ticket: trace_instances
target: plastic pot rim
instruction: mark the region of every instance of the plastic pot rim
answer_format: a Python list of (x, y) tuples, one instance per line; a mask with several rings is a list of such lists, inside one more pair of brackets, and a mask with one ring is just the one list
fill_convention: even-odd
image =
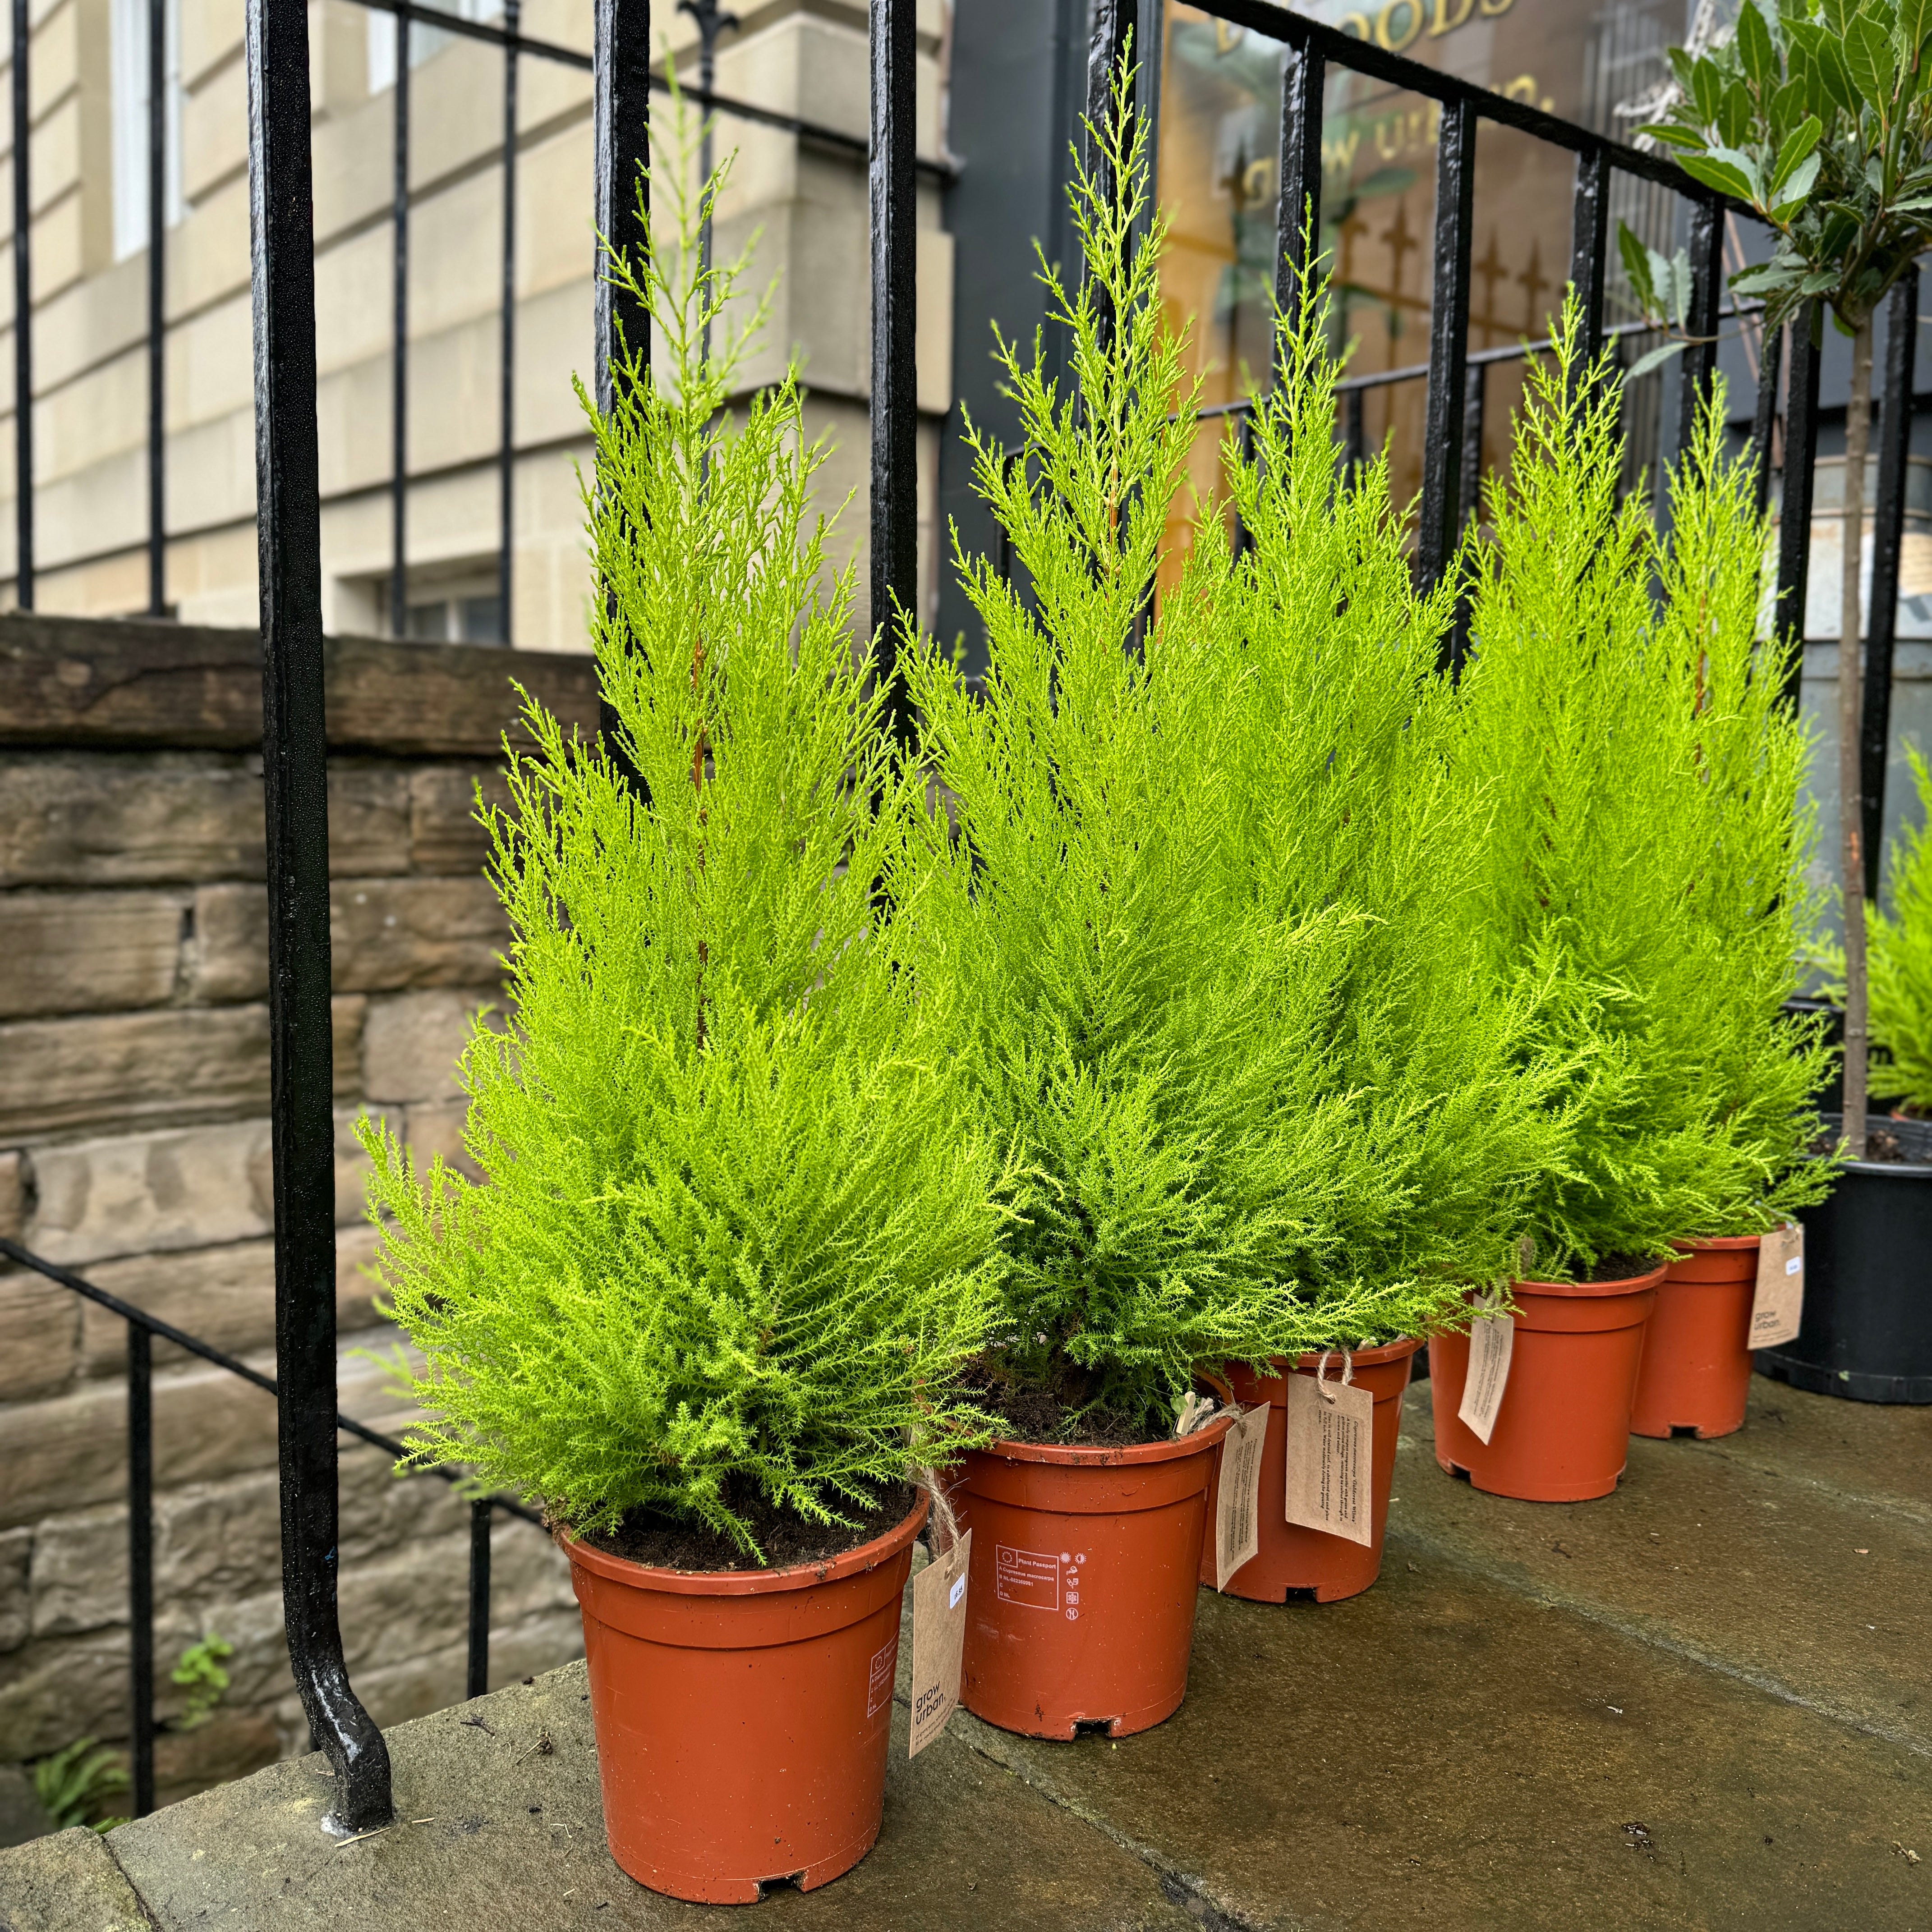
[(912, 1510), (893, 1528), (850, 1551), (812, 1562), (763, 1569), (704, 1571), (680, 1570), (646, 1565), (608, 1554), (583, 1541), (574, 1532), (560, 1528), (552, 1534), (571, 1562), (609, 1581), (670, 1594), (717, 1597), (759, 1595), (807, 1588), (875, 1569), (914, 1541), (930, 1508), (930, 1498), (922, 1490)]

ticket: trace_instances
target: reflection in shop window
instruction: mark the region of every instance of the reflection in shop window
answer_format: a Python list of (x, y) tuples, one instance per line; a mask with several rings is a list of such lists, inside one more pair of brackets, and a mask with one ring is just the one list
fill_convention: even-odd
[[(1172, 226), (1162, 290), (1170, 321), (1190, 330), (1191, 363), (1209, 405), (1233, 401), (1269, 380), (1276, 235), (1282, 56), (1281, 44), (1178, 0), (1167, 0), (1161, 98), (1158, 190)], [(1420, 368), (1428, 359), (1438, 106), (1331, 62), (1324, 106), (1321, 245), (1333, 278), (1333, 344), (1355, 376)], [(1298, 9), (1351, 35), (1623, 140), (1631, 130), (1616, 110), (1668, 74), (1666, 49), (1685, 28), (1685, 0), (1396, 0), (1374, 9), (1312, 0)], [(1560, 305), (1568, 268), (1574, 177), (1570, 156), (1530, 136), (1486, 122), (1477, 136), (1469, 346), (1478, 351), (1543, 337)], [(1389, 447), (1396, 496), (1405, 501), (1420, 488), (1426, 380), (1420, 374), (1365, 394), (1360, 416), (1366, 448)], [(1669, 191), (1616, 175), (1611, 212), (1662, 250), (1676, 245), (1677, 202)], [(1505, 363), (1486, 375), (1483, 464), (1491, 471), (1504, 462), (1521, 368)], [(1655, 443), (1662, 375), (1633, 386), (1627, 417), (1639, 481)], [(1219, 424), (1205, 430), (1191, 470), (1195, 489), (1209, 495), (1219, 483)], [(1606, 312), (1612, 322), (1636, 316), (1613, 250)]]

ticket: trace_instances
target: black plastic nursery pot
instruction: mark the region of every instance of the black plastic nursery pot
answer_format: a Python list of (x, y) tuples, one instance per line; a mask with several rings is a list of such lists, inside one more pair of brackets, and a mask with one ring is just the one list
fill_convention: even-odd
[[(1895, 1135), (1906, 1160), (1849, 1162), (1827, 1200), (1800, 1213), (1805, 1232), (1805, 1287), (1801, 1330), (1794, 1341), (1756, 1353), (1759, 1372), (1811, 1392), (1870, 1402), (1932, 1404), (1932, 1123), (1873, 1115), (1871, 1126)], [(1837, 1131), (1838, 1117), (1826, 1116), (1827, 1130)]]

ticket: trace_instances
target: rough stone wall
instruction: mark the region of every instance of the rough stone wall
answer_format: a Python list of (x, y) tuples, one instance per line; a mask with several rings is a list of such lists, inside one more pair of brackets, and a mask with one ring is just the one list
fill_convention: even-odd
[[(164, 1318), (272, 1373), (273, 1301), (263, 850), (257, 645), (252, 634), (12, 616), (0, 620), (0, 1231)], [(400, 1421), (381, 1370), (356, 1354), (395, 1340), (374, 1310), (354, 1121), (365, 1110), (392, 1121), (419, 1152), (459, 1157), (464, 1108), (453, 1066), (475, 1010), (500, 1000), (504, 922), (482, 870), (485, 837), (471, 816), (473, 787), (500, 794), (494, 747), (513, 713), (512, 669), (570, 724), (594, 724), (594, 694), (585, 660), (361, 643), (332, 646), (330, 781), (341, 1408), (392, 1432)], [(37, 1757), (87, 1733), (118, 1742), (128, 1732), (125, 1324), (38, 1274), (0, 1268), (0, 1765)], [(281, 1633), (275, 1404), (240, 1379), (161, 1343), (155, 1349), (156, 1663), (161, 1714), (181, 1708), (167, 1672), (184, 1647), (212, 1630), (233, 1644), (233, 1686), (211, 1722), (158, 1741), (162, 1802), (305, 1746)], [(464, 1688), (467, 1510), (437, 1478), (394, 1478), (378, 1451), (343, 1445), (341, 1615), (353, 1682), (383, 1726), (460, 1700)], [(492, 1683), (506, 1682), (580, 1653), (581, 1634), (564, 1566), (539, 1531), (513, 1519), (498, 1522), (493, 1547)]]

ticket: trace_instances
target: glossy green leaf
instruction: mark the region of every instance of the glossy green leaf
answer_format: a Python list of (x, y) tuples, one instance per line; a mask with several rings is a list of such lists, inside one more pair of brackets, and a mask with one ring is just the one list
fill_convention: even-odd
[(1897, 31), (1900, 45), (1908, 64), (1918, 65), (1927, 35), (1932, 35), (1932, 0), (1900, 0)]
[(1773, 216), (1781, 225), (1788, 222), (1807, 199), (1819, 172), (1822, 158), (1814, 152), (1799, 164), (1792, 172), (1789, 178), (1772, 190)]
[(1813, 116), (1789, 134), (1780, 149), (1772, 172), (1770, 189), (1772, 199), (1783, 199), (1786, 188), (1799, 166), (1808, 159), (1816, 160), (1816, 152), (1823, 133), (1822, 122)]
[(1762, 88), (1768, 84), (1775, 84), (1782, 75), (1771, 31), (1754, 0), (1744, 0), (1737, 23), (1735, 44), (1746, 73), (1754, 85)]
[(1682, 352), (1687, 344), (1678, 340), (1663, 344), (1646, 352), (1625, 372), (1625, 381), (1635, 381)]
[(1858, 12), (1858, 0), (1822, 0), (1820, 10), (1826, 30), (1842, 40)]
[(1693, 155), (1686, 154), (1681, 164), (1685, 172), (1701, 184), (1728, 196), (1748, 201), (1754, 198), (1751, 178), (1738, 166), (1717, 159), (1711, 154)]
[(1647, 315), (1654, 313), (1657, 304), (1650, 266), (1650, 252), (1626, 223), (1619, 220), (1618, 238), (1619, 252), (1633, 293), (1642, 310)]
[(1896, 58), (1889, 35), (1879, 22), (1867, 14), (1861, 14), (1852, 21), (1843, 40), (1843, 60), (1852, 83), (1865, 102), (1885, 117), (1890, 116), (1897, 76)]
[(1691, 70), (1690, 92), (1701, 124), (1708, 128), (1718, 122), (1721, 112), (1723, 85), (1723, 77), (1714, 62), (1705, 58), (1696, 60)]
[(1701, 152), (1705, 143), (1692, 130), (1672, 123), (1651, 123), (1642, 125), (1636, 130), (1639, 135), (1649, 137), (1662, 145), (1679, 149)]
[(1741, 81), (1733, 80), (1726, 86), (1720, 99), (1717, 127), (1723, 144), (1733, 148), (1741, 147), (1750, 137), (1754, 115), (1750, 93)]
[(1815, 44), (1814, 56), (1818, 71), (1827, 92), (1839, 107), (1855, 119), (1859, 110), (1861, 98), (1849, 76), (1840, 42), (1828, 34), (1822, 35)]

